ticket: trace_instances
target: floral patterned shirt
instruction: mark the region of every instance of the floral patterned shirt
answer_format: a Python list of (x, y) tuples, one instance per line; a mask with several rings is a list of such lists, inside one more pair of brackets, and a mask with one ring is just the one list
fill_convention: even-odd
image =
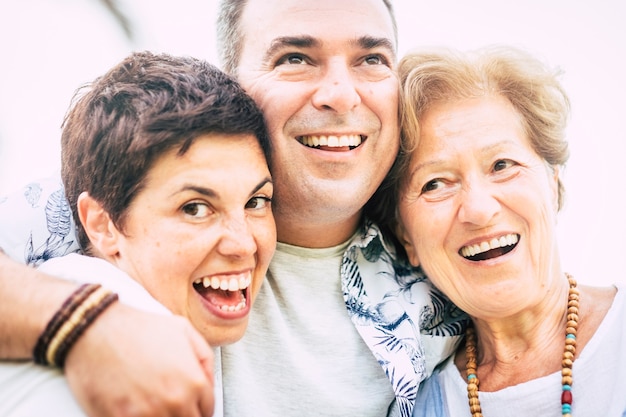
[(432, 373), (435, 366), (453, 353), (467, 323), (467, 316), (434, 287), (420, 270), (398, 260), (392, 247), (385, 242), (379, 228), (367, 220), (363, 225), (362, 232), (352, 241), (344, 255), (342, 269), (342, 288), (347, 309), (354, 325), (388, 376), (396, 396), (396, 407), (390, 415), (406, 417), (411, 415), (419, 384)]
[(17, 261), (33, 266), (37, 266), (49, 259), (71, 253), (80, 252), (80, 248), (75, 233), (75, 227), (70, 208), (65, 196), (60, 177), (57, 175), (26, 185), (19, 191), (7, 196), (0, 196), (0, 246), (6, 254)]

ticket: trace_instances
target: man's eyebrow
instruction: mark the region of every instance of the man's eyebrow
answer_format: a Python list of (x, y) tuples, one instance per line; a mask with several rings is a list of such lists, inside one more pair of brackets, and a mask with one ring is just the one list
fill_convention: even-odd
[(280, 37), (273, 39), (269, 47), (264, 55), (264, 60), (268, 60), (278, 51), (284, 48), (288, 47), (305, 48), (309, 48), (317, 46), (320, 44), (319, 40), (307, 35), (301, 36), (286, 36)]
[[(276, 52), (286, 47), (307, 48), (319, 47), (322, 43), (320, 40), (308, 35), (303, 35), (301, 36), (290, 36), (276, 37), (271, 43), (264, 56), (265, 61), (270, 60)], [(363, 36), (356, 39), (354, 43), (361, 49), (369, 50), (377, 48), (384, 48), (389, 50), (395, 58), (395, 47), (393, 43), (390, 39), (382, 37)]]
[(363, 49), (367, 49), (384, 48), (389, 50), (395, 57), (395, 47), (393, 43), (390, 39), (386, 38), (367, 36), (363, 36), (357, 39), (357, 44)]

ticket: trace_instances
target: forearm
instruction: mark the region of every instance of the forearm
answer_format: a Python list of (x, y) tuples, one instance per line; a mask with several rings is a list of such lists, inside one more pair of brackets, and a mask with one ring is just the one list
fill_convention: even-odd
[[(182, 317), (143, 312), (119, 303), (115, 303), (101, 314), (78, 339), (69, 352), (64, 370), (69, 386), (78, 402), (88, 415), (97, 417), (129, 415), (144, 416), (209, 416), (213, 414), (214, 400), (213, 373), (213, 353), (201, 335)], [(38, 270), (19, 264), (0, 252), (0, 359), (12, 359), (31, 358), (37, 340), (64, 301), (78, 288), (78, 284), (49, 276)]]
[(77, 288), (77, 284), (47, 275), (33, 268), (17, 263), (1, 252), (0, 255), (0, 359), (20, 359), (31, 358), (36, 341), (50, 319), (68, 296)]

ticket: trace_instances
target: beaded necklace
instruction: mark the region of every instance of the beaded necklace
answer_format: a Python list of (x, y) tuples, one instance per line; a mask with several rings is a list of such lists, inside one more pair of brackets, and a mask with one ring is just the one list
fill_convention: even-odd
[[(565, 417), (572, 417), (571, 410), (572, 401), (573, 401), (571, 389), (573, 383), (572, 374), (572, 369), (576, 348), (576, 337), (578, 322), (579, 292), (576, 287), (577, 283), (573, 277), (566, 273), (570, 288), (569, 287), (565, 344), (562, 362), (562, 390), (561, 403), (562, 415)], [(479, 385), (479, 381), (476, 374), (477, 365), (476, 344), (476, 337), (474, 328), (470, 325), (466, 331), (466, 356), (467, 362), (466, 367), (467, 383), (467, 387), (470, 410), (473, 417), (483, 417), (478, 394)]]

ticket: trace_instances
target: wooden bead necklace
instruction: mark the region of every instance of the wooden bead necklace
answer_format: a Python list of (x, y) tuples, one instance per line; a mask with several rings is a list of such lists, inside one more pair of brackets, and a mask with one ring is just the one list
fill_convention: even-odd
[[(571, 390), (573, 382), (572, 375), (572, 369), (576, 348), (576, 336), (578, 325), (579, 292), (576, 288), (577, 284), (574, 278), (570, 275), (566, 273), (570, 288), (569, 288), (565, 345), (562, 362), (562, 386), (561, 405), (562, 415), (565, 417), (572, 417), (571, 408), (573, 399)], [(466, 367), (467, 383), (467, 387), (470, 410), (473, 417), (483, 417), (478, 393), (479, 387), (479, 382), (476, 372), (477, 367), (476, 340), (475, 329), (470, 325), (466, 331), (466, 356), (467, 362)]]

